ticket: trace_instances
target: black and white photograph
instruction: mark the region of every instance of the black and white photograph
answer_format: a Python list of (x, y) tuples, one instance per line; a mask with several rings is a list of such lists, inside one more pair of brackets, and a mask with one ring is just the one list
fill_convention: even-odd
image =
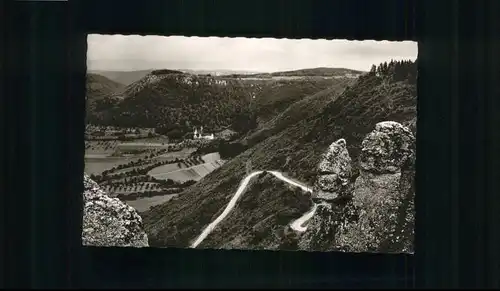
[(82, 243), (87, 246), (106, 247), (133, 247), (342, 252), (414, 253), (414, 218), (417, 100), (417, 42), (298, 39), (115, 35), (90, 34), (88, 38), (86, 91), (84, 201)]

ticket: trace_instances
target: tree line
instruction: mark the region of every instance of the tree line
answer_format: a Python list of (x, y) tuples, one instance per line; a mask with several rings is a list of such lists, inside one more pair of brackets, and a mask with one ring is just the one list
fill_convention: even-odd
[(405, 60), (395, 61), (397, 60), (392, 60), (388, 62), (384, 62), (378, 65), (372, 65), (370, 70), (369, 75), (375, 75), (381, 77), (390, 78), (391, 81), (407, 81), (411, 84), (416, 84), (417, 74), (417, 61)]

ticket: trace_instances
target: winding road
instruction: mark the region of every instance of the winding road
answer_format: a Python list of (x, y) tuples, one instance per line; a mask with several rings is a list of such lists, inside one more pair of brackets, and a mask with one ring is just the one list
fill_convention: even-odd
[[(251, 179), (265, 171), (255, 171), (248, 175), (241, 181), (239, 186), (237, 190), (222, 213), (213, 221), (208, 225), (192, 244), (190, 248), (196, 248), (215, 228), (218, 224), (224, 220), (227, 216), (234, 208), (238, 200), (245, 191)], [(290, 226), (294, 231), (303, 232), (308, 228), (304, 224), (313, 216), (316, 210), (316, 204), (309, 211), (299, 218), (291, 222)], [(308, 187), (303, 184), (286, 177), (280, 172), (273, 171), (266, 171), (273, 175), (277, 178), (293, 186), (298, 187), (307, 192), (312, 192), (312, 189)]]

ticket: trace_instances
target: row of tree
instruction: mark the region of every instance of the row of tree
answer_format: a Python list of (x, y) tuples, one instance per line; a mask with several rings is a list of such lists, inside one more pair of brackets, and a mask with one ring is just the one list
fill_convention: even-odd
[(378, 65), (372, 65), (371, 69), (369, 74), (374, 75), (381, 77), (385, 77), (389, 78), (393, 81), (403, 81), (407, 80), (411, 84), (416, 84), (417, 72), (417, 61), (405, 60), (395, 61), (397, 60), (392, 60), (389, 62), (385, 62)]

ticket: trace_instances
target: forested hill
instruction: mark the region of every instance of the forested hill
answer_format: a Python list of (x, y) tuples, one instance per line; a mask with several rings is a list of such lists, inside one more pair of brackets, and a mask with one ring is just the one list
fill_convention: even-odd
[(237, 81), (218, 79), (205, 75), (194, 75), (172, 70), (158, 70), (150, 73), (140, 80), (129, 85), (124, 91), (119, 102), (99, 112), (93, 112), (91, 122), (97, 124), (101, 124), (131, 127), (150, 127), (187, 128), (191, 130), (193, 125), (204, 125), (207, 129), (225, 126), (229, 125), (238, 114), (243, 116), (250, 100), (250, 86), (245, 86)]
[(105, 77), (116, 82), (126, 85), (128, 85), (139, 80), (145, 76), (153, 70), (147, 70), (125, 71), (117, 71), (95, 70), (90, 70), (89, 73), (94, 73)]
[(111, 80), (99, 74), (87, 73), (86, 91), (87, 113), (97, 111), (103, 108), (98, 106), (104, 106), (104, 108), (107, 108), (105, 104), (115, 103), (111, 100), (109, 100), (114, 98), (115, 94), (121, 92), (125, 87), (125, 85)]
[(233, 74), (229, 76), (235, 77), (246, 78), (261, 78), (284, 77), (342, 77), (348, 75), (357, 76), (366, 72), (361, 71), (343, 68), (336, 68), (321, 67), (317, 68), (312, 68), (296, 70), (288, 71), (284, 71), (269, 73), (245, 74)]
[(114, 81), (101, 75), (97, 74), (88, 73), (87, 76), (86, 90), (87, 90), (86, 95), (89, 100), (101, 99), (107, 96), (113, 95), (114, 93), (119, 91), (125, 88), (125, 85)]
[(114, 98), (114, 103), (106, 102), (96, 109), (91, 109), (87, 112), (89, 121), (95, 124), (131, 127), (154, 127), (161, 131), (178, 138), (191, 131), (193, 126), (203, 125), (207, 131), (216, 131), (229, 127), (238, 132), (243, 133), (257, 128), (258, 124), (266, 122), (295, 102), (301, 99), (342, 82), (340, 79), (313, 79), (307, 78), (295, 80), (254, 80), (250, 81), (225, 76), (198, 75), (172, 70), (155, 70), (139, 80), (129, 85), (117, 94), (118, 98)]

